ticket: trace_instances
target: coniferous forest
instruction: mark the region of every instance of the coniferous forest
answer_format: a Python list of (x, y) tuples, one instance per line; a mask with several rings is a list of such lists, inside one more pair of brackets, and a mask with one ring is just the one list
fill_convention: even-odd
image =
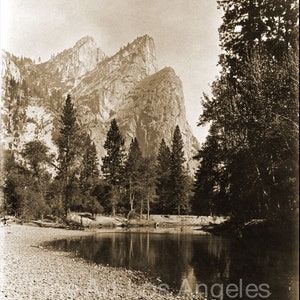
[[(125, 143), (116, 120), (112, 120), (104, 145), (107, 154), (103, 158), (100, 166), (95, 145), (90, 136), (84, 131), (79, 126), (76, 110), (69, 94), (65, 101), (60, 121), (59, 132), (55, 141), (58, 151), (57, 157), (48, 154), (49, 150), (43, 142), (36, 140), (26, 143), (21, 153), (21, 159), (16, 160), (14, 151), (7, 151), (5, 159), (5, 170), (6, 176), (4, 192), (5, 196), (4, 209), (9, 213), (26, 219), (31, 218), (42, 218), (46, 215), (66, 216), (69, 211), (89, 212), (93, 214), (102, 213), (114, 215), (119, 214), (126, 215), (131, 214), (137, 216), (152, 212), (169, 214), (176, 213), (186, 214), (190, 212), (189, 197), (192, 185), (184, 165), (183, 143), (179, 127), (175, 129), (171, 150), (162, 142), (168, 150), (160, 149), (157, 157), (143, 157), (136, 137), (132, 140), (129, 149), (125, 149)], [(167, 172), (160, 173), (165, 166)]]
[[(90, 135), (80, 126), (76, 109), (70, 94), (66, 98), (53, 140), (58, 150), (56, 156), (49, 154), (49, 150), (43, 142), (35, 140), (26, 143), (20, 154), (7, 150), (5, 156), (4, 211), (25, 219), (40, 218), (47, 215), (66, 216), (69, 211), (76, 211), (138, 217), (144, 214), (169, 214), (224, 215), (243, 220), (256, 219), (274, 219), (279, 220), (292, 219), (298, 216), (298, 159), (299, 155), (298, 88), (299, 84), (298, 63), (298, 6), (296, 0), (230, 1), (218, 1), (219, 8), (224, 11), (223, 22), (219, 29), (221, 52), (219, 58), (220, 74), (211, 85), (212, 96), (202, 95), (203, 112), (199, 117), (199, 125), (211, 124), (209, 134), (195, 157), (198, 162), (198, 168), (193, 179), (191, 178), (185, 164), (182, 135), (179, 126), (174, 129), (172, 142), (168, 144), (162, 139), (158, 152), (144, 158), (137, 138), (133, 138), (127, 150), (116, 119), (112, 120), (103, 144), (107, 154), (99, 160), (95, 144)], [(10, 78), (7, 92), (12, 104), (21, 101), (17, 91), (22, 91), (23, 101), (28, 95), (27, 82), (19, 83)], [(12, 130), (19, 124), (6, 124)], [(17, 106), (10, 110), (16, 113)]]

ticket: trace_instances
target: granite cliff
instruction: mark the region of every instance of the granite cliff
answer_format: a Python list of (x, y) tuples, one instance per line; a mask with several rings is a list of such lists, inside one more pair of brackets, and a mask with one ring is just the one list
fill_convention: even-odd
[(162, 138), (170, 145), (175, 126), (179, 125), (184, 141), (184, 148), (187, 164), (191, 172), (196, 168), (192, 158), (196, 153), (199, 147), (198, 142), (192, 133), (186, 118), (184, 98), (181, 80), (170, 66), (159, 71), (157, 66), (154, 40), (146, 35), (136, 39), (108, 58), (91, 37), (84, 37), (75, 44), (73, 48), (65, 50), (43, 63), (36, 63), (28, 58), (19, 58), (7, 52), (2, 52), (2, 100), (3, 104), (1, 109), (4, 147), (20, 150), (25, 142), (34, 138), (43, 139), (53, 152), (56, 151), (53, 141), (57, 130), (59, 117), (67, 93), (70, 93), (75, 104), (82, 128), (86, 129), (96, 143), (99, 157), (104, 155), (103, 146), (111, 120), (115, 117), (128, 147), (132, 138), (137, 137), (144, 155), (155, 156)]

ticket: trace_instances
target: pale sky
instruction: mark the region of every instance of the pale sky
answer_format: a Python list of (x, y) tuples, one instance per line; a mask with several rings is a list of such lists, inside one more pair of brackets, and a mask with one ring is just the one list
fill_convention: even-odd
[(173, 68), (183, 83), (187, 114), (187, 117), (193, 132), (201, 143), (204, 139), (207, 130), (196, 125), (201, 111), (200, 99), (203, 93), (210, 93), (210, 85), (217, 75), (219, 70), (217, 66), (219, 50), (218, 29), (221, 23), (222, 12), (217, 9), (217, 4), (215, 0), (1, 0), (1, 48), (18, 56), (23, 56), (35, 59), (41, 57), (43, 61), (48, 60), (52, 54), (56, 54), (72, 46), (83, 36), (90, 35), (95, 39), (99, 47), (109, 56), (114, 54), (121, 47), (132, 41), (138, 36), (148, 34), (153, 38), (156, 46), (156, 54), (159, 69), (169, 66)]

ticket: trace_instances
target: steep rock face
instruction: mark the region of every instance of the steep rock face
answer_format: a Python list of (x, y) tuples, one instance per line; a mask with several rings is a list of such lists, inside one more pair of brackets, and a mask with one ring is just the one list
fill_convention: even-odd
[[(14, 149), (18, 149), (26, 142), (35, 138), (42, 140), (55, 152), (55, 146), (52, 139), (57, 133), (61, 110), (67, 93), (71, 93), (78, 115), (81, 128), (89, 132), (97, 147), (99, 158), (104, 157), (105, 153), (103, 146), (110, 123), (115, 117), (128, 147), (132, 138), (137, 137), (144, 155), (156, 156), (162, 137), (170, 146), (175, 126), (179, 125), (183, 137), (185, 154), (188, 167), (192, 173), (195, 168), (192, 158), (200, 146), (193, 135), (186, 119), (186, 115), (181, 81), (172, 68), (168, 68), (158, 71), (155, 52), (155, 44), (151, 37), (146, 35), (135, 40), (119, 50), (115, 55), (108, 57), (97, 47), (95, 41), (91, 37), (86, 37), (77, 42), (73, 48), (63, 51), (43, 64), (36, 64), (29, 59), (19, 59), (13, 56), (7, 56), (2, 64), (2, 79), (14, 77), (19, 82), (27, 81), (28, 86), (17, 85), (16, 89), (16, 96), (12, 103), (7, 93), (7, 87), (3, 87), (2, 95), (6, 95), (4, 99), (6, 112), (6, 129), (8, 124), (12, 124), (19, 118), (18, 123), (23, 125), (14, 126), (14, 131), (6, 130), (6, 140), (15, 145)], [(17, 99), (21, 99), (22, 105), (21, 109), (14, 109), (19, 106)]]
[(82, 124), (90, 133), (96, 144), (98, 152), (100, 157), (105, 154), (103, 146), (111, 120), (116, 117), (120, 108), (126, 101), (127, 94), (140, 82), (149, 76), (157, 72), (157, 68), (154, 42), (152, 38), (147, 35), (134, 40), (133, 42), (122, 48), (114, 55), (105, 59), (98, 64), (96, 68), (82, 77), (80, 82), (71, 92), (73, 98), (76, 103)]
[(62, 83), (65, 85), (64, 90), (68, 87), (70, 89), (77, 85), (80, 77), (87, 73), (95, 68), (98, 62), (102, 61), (105, 57), (104, 53), (97, 45), (95, 41), (92, 37), (86, 36), (79, 40), (74, 46), (74, 47), (63, 51), (46, 62), (35, 66), (37, 72), (43, 76), (43, 80), (47, 82), (49, 86), (55, 88), (60, 87)]
[(25, 80), (32, 81), (32, 86), (39, 84), (32, 79), (32, 70), (35, 66), (32, 60), (28, 58), (19, 58), (9, 53), (3, 52), (1, 57), (2, 61), (2, 68), (1, 73), (2, 77), (1, 92), (0, 121), (1, 137), (1, 146), (5, 149), (10, 149), (20, 153), (23, 148), (25, 143), (37, 139), (43, 141), (49, 148), (53, 154), (57, 151), (52, 139), (52, 132), (54, 128), (53, 122), (54, 118), (52, 113), (48, 111), (46, 107), (40, 105), (41, 99), (32, 93)]
[(116, 119), (120, 121), (120, 128), (126, 137), (127, 142), (132, 138), (137, 137), (141, 148), (144, 154), (148, 156), (156, 155), (162, 138), (164, 138), (170, 146), (175, 128), (178, 125), (181, 131), (184, 143), (184, 150), (187, 164), (190, 169), (194, 169), (194, 164), (192, 157), (196, 152), (199, 147), (198, 142), (192, 134), (190, 127), (186, 119), (186, 112), (184, 103), (184, 99), (182, 87), (182, 83), (180, 79), (172, 68), (168, 67), (146, 78), (141, 82), (127, 95), (123, 106), (121, 106), (116, 115)]
[[(17, 141), (19, 142), (13, 146), (20, 152), (24, 145), (24, 144), (29, 142), (33, 140), (38, 140), (43, 141), (52, 153), (56, 153), (56, 147), (53, 142), (52, 138), (53, 122), (53, 116), (46, 111), (44, 107), (33, 105), (28, 105), (24, 112), (24, 124), (22, 128), (22, 139)], [(14, 141), (10, 141), (16, 143), (15, 139)]]
[(111, 57), (107, 58), (98, 64), (96, 68), (82, 77), (80, 83), (72, 90), (72, 94), (78, 103), (86, 102), (93, 113), (99, 115), (100, 119), (105, 122), (110, 120), (113, 115), (115, 115), (121, 104), (124, 102), (125, 96), (136, 84), (148, 76), (153, 74), (157, 71), (154, 40), (147, 35), (137, 39), (125, 47), (120, 49), (118, 53)]

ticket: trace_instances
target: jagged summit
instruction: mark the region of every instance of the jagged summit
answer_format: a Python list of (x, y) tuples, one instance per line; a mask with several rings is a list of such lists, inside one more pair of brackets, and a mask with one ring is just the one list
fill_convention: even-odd
[(45, 76), (47, 81), (50, 77), (49, 87), (52, 88), (60, 87), (64, 93), (76, 86), (79, 81), (79, 78), (96, 67), (99, 62), (103, 60), (106, 56), (104, 52), (98, 47), (94, 39), (90, 36), (86, 36), (77, 41), (74, 47), (65, 50), (53, 57), (48, 61), (38, 66), (37, 67), (42, 76)]
[(96, 42), (93, 37), (87, 35), (87, 36), (82, 37), (82, 38), (75, 43), (74, 47), (76, 48), (76, 47), (78, 48), (87, 43), (94, 44), (96, 45)]
[[(170, 146), (175, 127), (179, 125), (183, 137), (186, 160), (190, 170), (194, 169), (192, 158), (199, 148), (199, 144), (193, 135), (187, 121), (181, 80), (170, 66), (159, 70), (157, 65), (154, 39), (146, 34), (121, 47), (117, 53), (108, 58), (98, 47), (94, 39), (90, 36), (86, 36), (77, 41), (72, 48), (66, 49), (42, 64), (18, 60), (11, 56), (7, 55), (3, 63), (5, 70), (2, 74), (3, 82), (7, 82), (6, 78), (15, 77), (20, 83), (24, 80), (30, 84), (28, 95), (21, 110), (17, 108), (18, 99), (24, 97), (24, 91), (19, 90), (19, 97), (11, 103), (7, 86), (2, 89), (5, 109), (9, 126), (6, 130), (6, 136), (13, 140), (18, 149), (22, 149), (22, 143), (27, 142), (29, 137), (36, 136), (45, 141), (50, 148), (55, 151), (51, 137), (55, 137), (58, 127), (61, 108), (66, 94), (70, 93), (75, 104), (81, 128), (85, 129), (90, 134), (96, 145), (100, 160), (105, 154), (104, 143), (111, 120), (116, 119), (128, 148), (132, 138), (137, 137), (139, 143), (144, 155), (154, 157), (157, 153), (162, 137)], [(16, 115), (22, 126), (15, 126), (14, 132), (11, 129)], [(39, 122), (38, 115), (44, 115), (43, 121)]]
[(146, 67), (147, 76), (148, 75), (152, 74), (158, 71), (158, 68), (156, 58), (155, 44), (153, 39), (149, 35), (145, 35), (141, 37), (138, 37), (134, 40), (126, 45), (121, 47), (117, 53), (112, 56), (107, 58), (107, 60), (126, 60), (133, 64), (144, 64)]
[(85, 49), (83, 50), (89, 49), (95, 51), (103, 52), (102, 53), (102, 60), (105, 56), (105, 55), (103, 51), (99, 48), (94, 38), (90, 36), (84, 36), (75, 43), (73, 47), (66, 49), (54, 56), (49, 60), (53, 60), (60, 59), (63, 57), (71, 53), (75, 53), (82, 50), (79, 49)]
[(166, 67), (164, 68), (152, 75), (144, 79), (137, 87), (137, 88), (147, 85), (147, 87), (151, 87), (158, 84), (163, 84), (163, 82), (170, 81), (171, 81), (175, 82), (181, 86), (182, 84), (181, 80), (176, 74), (174, 69), (170, 67)]
[(138, 37), (131, 42), (132, 44), (137, 43), (141, 43), (150, 42), (154, 43), (154, 40), (150, 35), (146, 34), (145, 35)]
[(160, 70), (155, 74), (158, 79), (158, 77), (171, 76), (177, 76), (175, 70), (171, 67), (164, 67), (164, 68)]
[[(164, 138), (170, 146), (175, 128), (178, 124), (182, 133), (184, 140), (184, 150), (187, 163), (190, 169), (194, 169), (196, 165), (192, 158), (196, 154), (199, 147), (198, 141), (192, 134), (191, 129), (186, 119), (186, 111), (184, 103), (184, 98), (181, 79), (178, 77), (173, 68), (167, 67), (152, 75), (147, 77), (132, 89), (124, 102), (124, 106), (119, 109), (117, 113), (117, 119), (121, 120), (120, 125), (121, 130), (128, 136), (127, 140), (137, 136), (142, 151), (145, 155), (150, 156), (157, 152), (162, 138)], [(136, 130), (131, 130), (133, 128)]]
[(156, 73), (158, 69), (156, 59), (154, 40), (147, 35), (133, 41), (120, 49), (117, 53), (110, 57), (107, 57), (97, 64), (97, 67), (87, 73), (81, 78), (81, 82), (72, 91), (74, 95), (79, 101), (83, 101), (88, 98), (98, 102), (97, 109), (104, 120), (109, 120), (123, 102), (126, 95), (137, 84), (149, 76)]

